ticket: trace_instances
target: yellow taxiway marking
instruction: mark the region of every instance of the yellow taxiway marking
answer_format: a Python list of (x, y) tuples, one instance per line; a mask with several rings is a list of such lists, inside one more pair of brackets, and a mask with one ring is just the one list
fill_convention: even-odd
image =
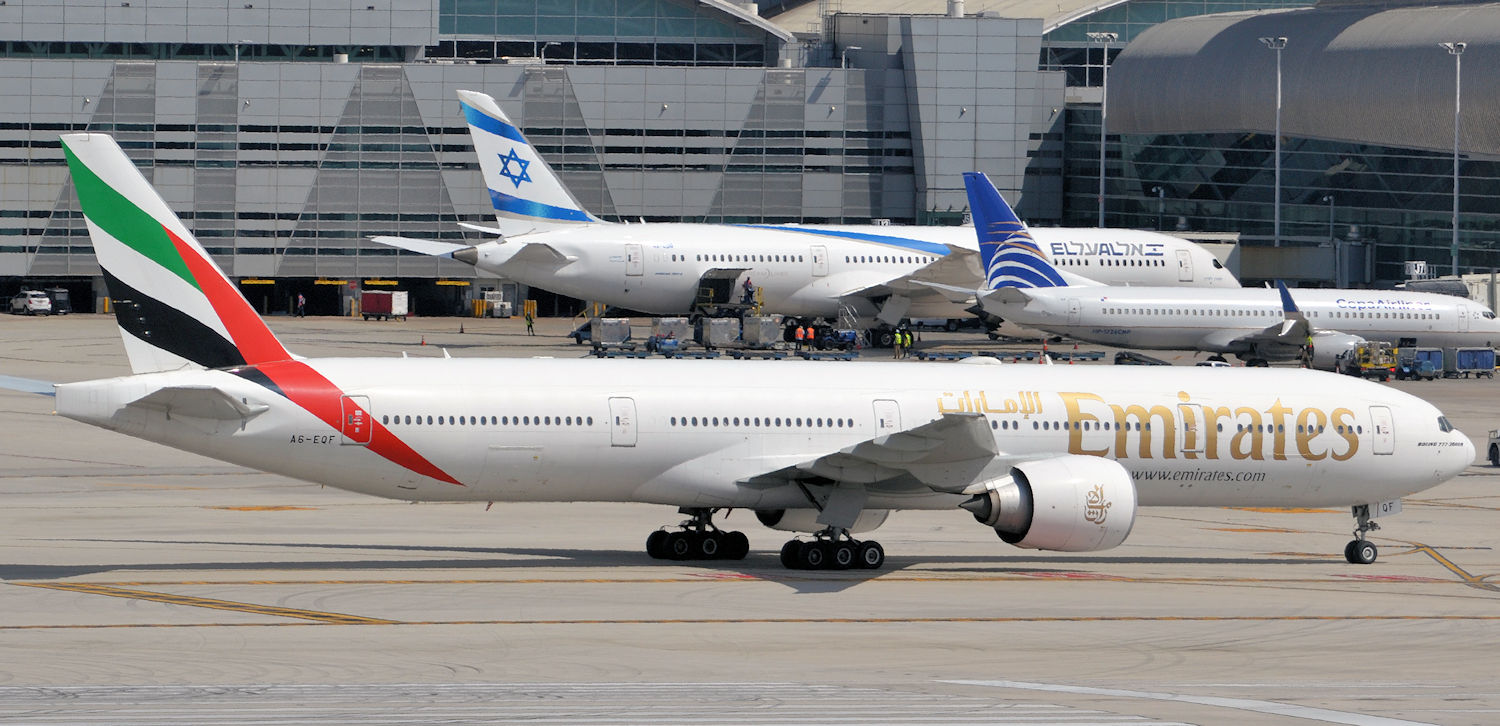
[(1429, 546), (1418, 543), (1414, 545), (1414, 551), (1427, 555), (1443, 567), (1461, 579), (1464, 585), (1493, 592), (1500, 592), (1500, 585), (1485, 581), (1485, 578), (1473, 575)]
[(148, 591), (128, 589), (97, 583), (59, 583), (19, 582), (14, 584), (31, 587), (189, 606), (302, 619), (334, 624), (392, 624), (396, 621), (383, 620), (344, 614), (314, 611)]
[(300, 622), (242, 623), (156, 623), (69, 625), (0, 625), (0, 631), (86, 629), (231, 627), (272, 627), (328, 625), (471, 626), (526, 626), (635, 625), (675, 625), (920, 624), (1004, 624), (1008, 623), (1061, 624), (1140, 622), (1185, 623), (1260, 622), (1500, 622), (1500, 615), (1420, 615), (1254, 615), (1232, 616), (1019, 616), (975, 617), (861, 617), (717, 618), (524, 619), (399, 621), (370, 619), (316, 620)]
[(268, 511), (272, 512), (287, 511), (313, 511), (317, 509), (316, 507), (283, 505), (262, 505), (260, 506), (252, 505), (246, 506), (209, 506), (205, 509), (232, 511), (257, 512)]

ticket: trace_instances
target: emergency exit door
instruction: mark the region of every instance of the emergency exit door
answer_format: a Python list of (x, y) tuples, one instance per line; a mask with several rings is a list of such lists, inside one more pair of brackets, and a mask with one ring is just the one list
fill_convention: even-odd
[(343, 395), (341, 399), (341, 421), (342, 445), (367, 445), (371, 441), (373, 425), (369, 411), (369, 398), (364, 396)]
[(820, 277), (828, 275), (829, 269), (829, 263), (828, 254), (826, 246), (820, 245), (815, 245), (810, 247), (810, 254), (812, 266), (812, 275), (815, 277)]
[(901, 430), (901, 421), (899, 405), (896, 401), (885, 399), (874, 400), (874, 412), (876, 431), (876, 435), (883, 435), (894, 434)]
[(1191, 254), (1188, 250), (1177, 250), (1176, 253), (1178, 273), (1178, 280), (1182, 282), (1191, 282), (1193, 279), (1193, 270)]
[(1389, 408), (1385, 406), (1370, 406), (1372, 429), (1372, 453), (1379, 455), (1389, 455), (1394, 453), (1393, 417)]
[(642, 245), (638, 244), (625, 244), (626, 256), (626, 276), (642, 276), (644, 267), (644, 255)]
[(635, 447), (637, 440), (636, 406), (633, 399), (626, 397), (609, 398), (611, 442), (612, 446), (619, 447)]

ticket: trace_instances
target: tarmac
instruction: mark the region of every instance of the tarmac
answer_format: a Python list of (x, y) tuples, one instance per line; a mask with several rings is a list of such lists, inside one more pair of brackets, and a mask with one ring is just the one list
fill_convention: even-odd
[[(1382, 554), (1370, 567), (1343, 562), (1353, 520), (1342, 510), (1144, 509), (1124, 546), (1097, 554), (1036, 553), (1007, 546), (965, 512), (897, 512), (877, 534), (889, 556), (882, 571), (798, 572), (781, 568), (776, 551), (788, 535), (761, 527), (750, 512), (733, 512), (722, 523), (749, 534), (752, 554), (742, 562), (661, 562), (644, 555), (645, 535), (682, 517), (669, 509), (644, 505), (408, 504), (375, 499), (231, 466), (62, 419), (46, 396), (0, 388), (0, 722), (38, 724), (524, 723), (935, 724), (1491, 724), (1500, 722), (1500, 471), (1480, 461), (1452, 482), (1409, 498), (1373, 537)], [(399, 322), (273, 317), (268, 323), (291, 349), (306, 355), (578, 356), (568, 321), (543, 319), (529, 338), (521, 321), (427, 318)], [(61, 382), (128, 374), (114, 320), (106, 315), (0, 318), (0, 377)], [(1391, 382), (1435, 403), (1484, 453), (1488, 430), (1499, 423), (1500, 381)], [(924, 333), (919, 350), (994, 349), (979, 333)], [(1192, 353), (1151, 355), (1191, 365)]]

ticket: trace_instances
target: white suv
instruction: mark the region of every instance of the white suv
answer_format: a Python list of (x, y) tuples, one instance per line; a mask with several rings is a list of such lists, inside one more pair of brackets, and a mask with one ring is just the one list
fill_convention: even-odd
[(52, 312), (51, 301), (43, 291), (23, 290), (12, 298), (10, 304), (10, 310), (11, 314), (48, 315)]

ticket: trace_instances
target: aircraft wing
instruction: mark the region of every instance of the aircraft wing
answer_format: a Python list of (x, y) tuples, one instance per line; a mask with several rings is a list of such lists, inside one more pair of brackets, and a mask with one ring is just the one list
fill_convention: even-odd
[(128, 406), (161, 412), (168, 416), (177, 415), (220, 421), (245, 421), (266, 411), (270, 407), (263, 404), (248, 404), (216, 388), (205, 386), (178, 386), (159, 389), (128, 404)]
[(899, 432), (878, 436), (825, 455), (742, 480), (745, 485), (782, 485), (789, 481), (842, 485), (855, 485), (890, 491), (895, 490), (960, 492), (999, 456), (988, 422), (983, 415), (975, 413), (946, 413), (941, 418)]
[(564, 254), (549, 244), (538, 242), (530, 242), (528, 243), (518, 243), (523, 246), (501, 266), (513, 263), (524, 263), (556, 266), (560, 267), (576, 261), (577, 257)]
[(394, 236), (373, 236), (370, 241), (431, 256), (451, 257), (455, 251), (467, 248), (471, 245), (450, 243), (423, 239)]
[(908, 274), (879, 284), (844, 291), (840, 297), (877, 297), (893, 294), (903, 294), (908, 296), (938, 293), (953, 298), (937, 288), (943, 287), (965, 290), (965, 296), (953, 301), (962, 302), (972, 298), (974, 290), (978, 288), (982, 282), (979, 256), (977, 251), (949, 244), (947, 254)]
[(1306, 344), (1308, 337), (1315, 332), (1305, 315), (1296, 305), (1284, 284), (1277, 282), (1283, 308), (1283, 318), (1280, 322), (1250, 333), (1239, 333), (1229, 330), (1216, 331), (1204, 337), (1200, 343), (1204, 349), (1226, 352), (1243, 350), (1270, 345), (1297, 347)]

